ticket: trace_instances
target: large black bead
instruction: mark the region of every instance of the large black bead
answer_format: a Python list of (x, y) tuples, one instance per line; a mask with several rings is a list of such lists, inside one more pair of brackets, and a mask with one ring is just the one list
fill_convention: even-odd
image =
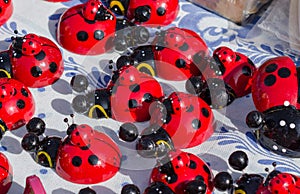
[(124, 186), (123, 187), (121, 191), (121, 194), (140, 194), (140, 190), (139, 189), (136, 185), (132, 184), (128, 184)]
[(124, 141), (128, 142), (132, 142), (137, 139), (138, 135), (138, 130), (136, 126), (132, 123), (123, 123), (120, 127), (119, 131), (119, 135), (120, 139), (122, 139)]
[(220, 172), (215, 176), (214, 181), (214, 187), (220, 191), (225, 191), (231, 189), (233, 185), (233, 180), (231, 175), (227, 172)]
[(237, 151), (233, 152), (230, 156), (228, 160), (229, 164), (233, 169), (241, 171), (247, 167), (248, 165), (248, 157), (246, 153), (242, 151)]
[(28, 132), (33, 133), (37, 134), (35, 135), (40, 135), (44, 133), (46, 124), (45, 123), (41, 118), (36, 117), (32, 118), (26, 125), (26, 128)]

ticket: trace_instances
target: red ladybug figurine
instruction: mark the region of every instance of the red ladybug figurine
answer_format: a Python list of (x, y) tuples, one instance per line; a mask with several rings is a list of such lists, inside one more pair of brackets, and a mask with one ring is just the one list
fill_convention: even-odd
[[(214, 181), (214, 185), (217, 190), (222, 191), (226, 191), (236, 193), (242, 193), (265, 194), (272, 194), (276, 193), (285, 194), (295, 194), (300, 192), (299, 176), (289, 173), (285, 172), (281, 172), (275, 169), (270, 172), (267, 167), (268, 176), (264, 177), (260, 174), (250, 174), (244, 173), (234, 182), (231, 176), (228, 172), (220, 172), (215, 176)], [(235, 169), (241, 171), (248, 166), (248, 158), (246, 153), (240, 150), (232, 153), (229, 158), (229, 165)], [(275, 167), (276, 163), (275, 161), (272, 165)]]
[(22, 83), (14, 79), (8, 78), (0, 78), (0, 85), (1, 89), (0, 92), (1, 96), (0, 105), (1, 103), (0, 110), (0, 118), (1, 138), (6, 130), (14, 130), (26, 124), (30, 120), (33, 115), (35, 111), (35, 105), (33, 97), (29, 89)]
[(67, 130), (67, 136), (61, 141), (61, 137), (50, 137), (46, 136), (41, 141), (38, 136), (42, 134), (44, 130), (44, 122), (38, 118), (34, 118), (27, 126), (28, 133), (22, 138), (22, 146), (24, 150), (34, 153), (37, 162), (44, 166), (54, 168), (59, 176), (70, 182), (81, 184), (93, 184), (105, 181), (113, 177), (118, 171), (120, 167), (121, 157), (121, 153), (116, 143), (109, 137), (105, 134), (95, 130), (88, 125), (84, 124), (79, 125), (73, 124), (70, 125)]
[(87, 55), (95, 55), (104, 53), (113, 48), (113, 41), (115, 34), (117, 22), (116, 16), (108, 9), (104, 6), (100, 0), (88, 0), (86, 3), (77, 5), (74, 6), (65, 11), (60, 18), (57, 29), (57, 40), (60, 45), (64, 48), (70, 51), (78, 54)]
[(0, 65), (1, 77), (10, 77), (15, 79), (25, 84), (27, 87), (31, 87), (35, 88), (47, 86), (52, 84), (60, 78), (63, 72), (64, 68), (62, 54), (60, 50), (54, 42), (47, 38), (30, 33), (22, 37), (12, 37), (12, 44), (7, 51), (0, 52)]
[[(73, 109), (77, 112), (83, 113), (93, 118), (112, 118), (118, 121), (127, 122), (141, 122), (149, 120), (150, 118), (149, 108), (152, 103), (163, 98), (163, 91), (158, 81), (157, 81), (152, 77), (144, 73), (140, 72), (134, 67), (123, 64), (125, 66), (119, 66), (117, 70), (113, 72), (111, 80), (106, 88), (97, 89), (84, 95), (80, 94), (75, 97), (72, 102)], [(82, 92), (86, 90), (88, 85), (87, 79), (83, 75), (78, 75), (71, 79), (72, 88), (78, 92)]]
[(153, 169), (151, 174), (150, 183), (157, 182), (161, 182), (168, 186), (173, 192), (177, 194), (191, 193), (203, 193), (208, 194), (212, 193), (213, 189), (213, 176), (211, 171), (208, 165), (201, 159), (195, 155), (187, 152), (179, 151), (172, 151), (166, 156), (158, 160), (157, 165)]
[(186, 80), (193, 76), (197, 76), (201, 75), (201, 68), (198, 66), (202, 64), (200, 60), (205, 60), (204, 57), (208, 55), (208, 48), (206, 44), (202, 38), (197, 34), (191, 30), (177, 27), (173, 27), (166, 30), (160, 31), (150, 45), (145, 45), (134, 48), (132, 53), (129, 55), (122, 55), (120, 60), (124, 60), (127, 58), (127, 62), (134, 66), (140, 71), (144, 72), (152, 76), (156, 76), (168, 80), (177, 81), (181, 81)]
[(178, 0), (149, 0), (145, 1), (135, 0), (107, 0), (110, 9), (114, 11), (116, 14), (125, 16), (131, 21), (139, 25), (152, 26), (164, 26), (169, 24), (173, 22), (176, 18), (178, 14), (179, 10), (179, 4)]
[(0, 173), (0, 194), (6, 194), (9, 190), (12, 184), (13, 178), (13, 170), (11, 165), (7, 158), (4, 154), (0, 152), (0, 166), (1, 164)]
[(255, 74), (253, 78), (252, 85), (252, 95), (253, 101), (257, 110), (261, 112), (265, 111), (270, 108), (281, 105), (288, 104), (292, 105), (299, 109), (300, 107), (298, 100), (299, 96), (298, 91), (299, 87), (298, 80), (300, 75), (298, 74), (299, 70), (296, 66), (292, 59), (286, 56), (282, 56), (278, 57), (275, 57), (266, 61), (260, 66), (258, 70)]
[(1, 1), (0, 2), (0, 26), (7, 22), (7, 21), (11, 16), (13, 12), (13, 4), (11, 0), (3, 0)]
[(212, 111), (208, 104), (198, 97), (194, 95), (181, 92), (173, 92), (165, 99), (161, 103), (153, 104), (151, 111), (151, 117), (150, 124), (157, 124), (162, 126), (171, 138), (176, 149), (188, 148), (196, 146), (200, 144), (209, 138), (212, 134), (214, 130), (215, 124), (214, 116)]
[(186, 83), (186, 88), (188, 92), (193, 93), (198, 95), (208, 103), (214, 108), (222, 108), (232, 103), (235, 98), (243, 97), (251, 92), (252, 80), (253, 76), (257, 70), (255, 66), (251, 60), (246, 56), (239, 52), (235, 52), (231, 49), (225, 46), (221, 46), (214, 51), (212, 58), (204, 55), (204, 56), (199, 55), (198, 61), (200, 62), (199, 67), (203, 70), (201, 76), (191, 77)]

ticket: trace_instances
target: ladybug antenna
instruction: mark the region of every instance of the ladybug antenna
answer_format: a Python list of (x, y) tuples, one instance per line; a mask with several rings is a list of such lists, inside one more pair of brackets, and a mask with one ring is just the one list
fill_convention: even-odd
[(69, 128), (70, 126), (68, 122), (68, 118), (65, 118), (63, 121), (68, 124), (67, 125)]
[(277, 164), (276, 162), (273, 162), (272, 165), (274, 168), (278, 165)]
[(265, 168), (265, 172), (269, 173), (269, 168)]
[(74, 116), (75, 118), (74, 114), (70, 114), (70, 116), (72, 119), (72, 124), (74, 124)]
[(114, 64), (113, 60), (109, 60), (108, 64), (109, 62), (108, 67), (111, 71), (113, 68), (113, 62)]

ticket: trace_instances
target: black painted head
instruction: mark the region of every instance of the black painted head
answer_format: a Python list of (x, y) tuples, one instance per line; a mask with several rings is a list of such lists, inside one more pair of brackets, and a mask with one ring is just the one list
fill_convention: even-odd
[(259, 127), (256, 132), (256, 136), (260, 144), (264, 147), (280, 155), (291, 157), (300, 157), (300, 113), (294, 106), (288, 105), (290, 106), (277, 106), (267, 110), (260, 114), (256, 112), (250, 112), (247, 116), (246, 122), (249, 127)]
[(166, 194), (175, 194), (169, 187), (162, 182), (154, 182), (152, 183), (145, 189), (144, 194), (163, 194), (161, 193)]
[(167, 133), (162, 127), (155, 124), (153, 124), (146, 128), (142, 131), (141, 136), (138, 140), (136, 147), (138, 154), (142, 156), (143, 157), (148, 158), (161, 157), (166, 155), (169, 151), (174, 149), (174, 146), (172, 141), (170, 137)]
[(234, 193), (243, 193), (247, 194), (256, 193), (259, 188), (263, 183), (264, 179), (261, 175), (257, 174), (244, 174), (236, 181), (236, 185), (237, 185), (234, 189)]
[(150, 19), (151, 15), (151, 8), (149, 6), (145, 5), (146, 6), (141, 6), (136, 8), (135, 11), (135, 17), (134, 17), (137, 23), (138, 22), (146, 22)]

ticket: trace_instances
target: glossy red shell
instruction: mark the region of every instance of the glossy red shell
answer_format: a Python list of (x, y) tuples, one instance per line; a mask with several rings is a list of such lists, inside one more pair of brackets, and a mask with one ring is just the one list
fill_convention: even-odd
[(60, 45), (67, 50), (77, 54), (86, 55), (96, 55), (104, 53), (112, 49), (114, 45), (113, 40), (115, 35), (116, 27), (116, 18), (111, 11), (105, 8), (105, 11), (112, 16), (111, 18), (103, 21), (101, 20), (94, 20), (92, 21), (85, 19), (82, 13), (84, 6), (94, 0), (86, 1), (86, 4), (81, 4), (70, 8), (63, 13), (58, 23), (57, 32), (57, 40)]
[[(65, 138), (64, 142), (63, 142), (58, 151), (57, 159), (56, 164), (56, 170), (57, 174), (66, 180), (74, 183), (85, 184), (93, 184), (105, 181), (109, 179), (115, 175), (118, 171), (120, 167), (121, 157), (121, 153), (118, 147), (114, 141), (109, 137), (105, 134), (98, 131), (94, 130), (89, 126), (85, 124), (77, 126), (76, 131)], [(79, 138), (86, 140), (84, 145), (79, 146), (73, 142), (75, 139), (75, 143)], [(77, 137), (71, 141), (72, 136), (81, 136)], [(92, 132), (89, 134), (87, 133), (87, 129)], [(82, 135), (80, 132), (84, 131)]]
[(11, 186), (13, 177), (13, 170), (11, 165), (7, 158), (4, 154), (0, 152), (0, 186), (0, 194), (6, 194), (9, 190)]
[(153, 169), (151, 174), (150, 183), (158, 181), (162, 182), (168, 186), (177, 194), (184, 194), (185, 184), (189, 181), (195, 180), (196, 178), (203, 179), (207, 187), (206, 194), (211, 194), (213, 190), (213, 182), (212, 184), (213, 177), (212, 173), (208, 165), (200, 158), (193, 154), (186, 152), (177, 150), (179, 151), (171, 151), (169, 157), (171, 161), (171, 168), (169, 172), (175, 173), (169, 176), (176, 176), (177, 180), (171, 183), (167, 181), (168, 175), (159, 170), (160, 163)]
[(0, 10), (1, 8), (0, 17), (0, 26), (7, 22), (7, 21), (11, 16), (13, 12), (13, 5), (12, 0), (7, 0), (7, 3), (4, 2), (6, 1), (1, 1), (0, 4)]
[(111, 105), (112, 118), (118, 121), (127, 122), (141, 122), (146, 121), (150, 119), (149, 107), (153, 101), (163, 98), (163, 91), (159, 82), (152, 77), (147, 74), (140, 72), (133, 66), (129, 66), (121, 73), (118, 79), (112, 88)]
[[(251, 60), (246, 56), (241, 53), (237, 52), (233, 52), (230, 48), (222, 46), (218, 48), (214, 51), (214, 57), (217, 57), (220, 63), (221, 67), (217, 71), (209, 66), (206, 67), (203, 73), (203, 75), (206, 79), (211, 78), (218, 78), (224, 81), (235, 93), (235, 97), (241, 97), (251, 93), (252, 81), (253, 76), (257, 70), (257, 69)], [(219, 74), (221, 69), (225, 68), (223, 74)]]
[(153, 41), (152, 45), (162, 45), (161, 49), (154, 50), (157, 76), (167, 80), (176, 80), (176, 81), (189, 79), (192, 76), (197, 76), (201, 75), (201, 64), (198, 64), (198, 54), (200, 53), (204, 56), (208, 55), (209, 51), (207, 46), (205, 42), (198, 34), (191, 30), (177, 27), (172, 27), (163, 32), (162, 35), (157, 36), (155, 40)]
[(292, 60), (292, 59), (286, 56), (281, 56), (270, 59), (266, 61), (261, 65), (256, 73), (253, 78), (252, 95), (253, 101), (258, 111), (262, 112), (266, 110), (275, 106), (283, 105), (287, 103), (296, 107), (299, 108), (298, 99), (298, 78), (296, 66)]
[[(172, 103), (172, 108), (175, 112), (169, 117), (171, 117), (170, 121), (162, 125), (171, 138), (176, 149), (188, 148), (196, 146), (202, 143), (206, 140), (213, 134), (215, 127), (215, 121), (213, 113), (211, 109), (207, 103), (200, 98), (194, 95), (181, 92), (174, 92), (169, 95), (168, 99), (171, 99)], [(152, 111), (150, 123), (161, 123), (161, 119), (162, 115), (159, 114), (159, 110), (152, 109)]]
[[(145, 26), (149, 26), (153, 27), (158, 26), (164, 26), (169, 24), (173, 22), (176, 18), (178, 14), (179, 10), (179, 4), (178, 0), (149, 0), (145, 1), (137, 0), (130, 0), (129, 3), (126, 16), (127, 16), (128, 20), (132, 20), (137, 24)], [(144, 22), (139, 22), (135, 20), (136, 14), (136, 9), (144, 6), (149, 7), (151, 11), (150, 10), (150, 15), (149, 20), (148, 20)], [(164, 9), (163, 14), (159, 14), (159, 9)]]
[(0, 118), (4, 123), (9, 130), (13, 130), (18, 128), (26, 124), (32, 117), (35, 111), (35, 105), (33, 97), (29, 89), (22, 83), (14, 79), (6, 78), (0, 78), (0, 96), (2, 96), (0, 101), (1, 105), (0, 112)]
[[(23, 38), (26, 42), (30, 42), (31, 38), (33, 40), (37, 39), (34, 44), (41, 44), (35, 47), (41, 49), (39, 53), (34, 55), (26, 54), (21, 53), (21, 51), (16, 51), (16, 47), (15, 49), (14, 46), (10, 46), (9, 51), (12, 67), (12, 77), (17, 80), (23, 83), (28, 87), (37, 88), (47, 86), (52, 84), (60, 78), (64, 70), (64, 65), (61, 51), (55, 43), (46, 37), (38, 36), (34, 34), (26, 34)], [(24, 46), (29, 45), (28, 43)]]

